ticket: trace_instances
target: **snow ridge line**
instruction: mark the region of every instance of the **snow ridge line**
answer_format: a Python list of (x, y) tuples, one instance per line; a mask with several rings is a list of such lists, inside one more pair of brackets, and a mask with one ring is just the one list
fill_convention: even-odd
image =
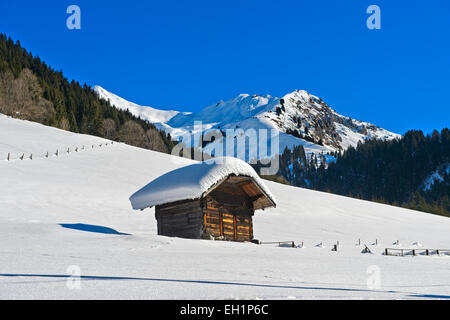
[[(48, 159), (51, 157), (56, 157), (61, 156), (65, 154), (69, 155), (71, 152), (71, 150), (69, 146), (66, 151), (60, 151), (58, 148), (55, 153), (49, 153), (48, 151), (43, 155), (37, 157), (33, 156), (33, 153), (29, 153), (29, 156), (25, 156), (24, 152), (20, 157), (16, 158), (12, 158), (10, 153), (7, 154), (7, 157), (2, 161), (7, 162), (13, 162), (29, 160), (38, 159)], [(115, 143), (112, 141), (104, 143), (97, 144), (99, 145), (92, 144), (91, 147), (83, 145), (80, 147), (76, 146), (73, 150), (72, 153), (74, 152), (79, 153), (77, 152), (93, 149), (97, 146), (99, 147), (112, 145)]]

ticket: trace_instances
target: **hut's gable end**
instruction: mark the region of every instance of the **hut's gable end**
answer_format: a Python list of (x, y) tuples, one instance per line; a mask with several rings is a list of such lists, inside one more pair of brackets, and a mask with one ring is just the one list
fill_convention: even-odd
[(249, 241), (253, 239), (253, 231), (252, 220), (253, 210), (239, 205), (240, 201), (236, 201), (235, 203), (217, 201), (213, 194), (208, 196), (205, 201), (206, 205), (204, 209), (204, 237), (208, 238), (211, 236), (218, 238), (222, 237), (226, 240), (239, 241)]
[(203, 212), (201, 202), (200, 200), (192, 200), (188, 201), (183, 201), (162, 205), (155, 206), (155, 216), (157, 220), (158, 230), (158, 235), (196, 239), (201, 238), (203, 233)]
[(253, 214), (253, 203), (251, 198), (245, 192), (240, 186), (234, 183), (230, 183), (230, 179), (228, 179), (208, 194), (208, 198), (210, 203), (215, 203), (215, 205), (220, 206), (231, 208), (235, 209), (234, 213), (239, 214), (241, 211), (246, 214), (250, 213)]
[(254, 180), (253, 177), (230, 175), (214, 188), (213, 188), (206, 194), (214, 194), (215, 199), (216, 198), (227, 202), (227, 197), (232, 199), (238, 197), (241, 201), (244, 197), (246, 202), (253, 210), (263, 209), (269, 207), (275, 206), (275, 204), (272, 200), (260, 187)]
[(248, 177), (229, 177), (208, 194), (204, 200), (204, 236), (222, 237), (227, 240), (240, 241), (249, 241), (253, 239), (252, 217), (254, 213), (252, 199), (242, 187), (252, 182)]

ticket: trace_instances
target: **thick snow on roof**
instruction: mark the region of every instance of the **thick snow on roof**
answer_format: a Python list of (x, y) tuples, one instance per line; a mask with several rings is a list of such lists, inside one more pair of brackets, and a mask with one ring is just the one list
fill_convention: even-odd
[(245, 162), (239, 159), (230, 157), (218, 157), (207, 161), (193, 164), (171, 171), (157, 178), (132, 195), (130, 199), (133, 209), (142, 209), (158, 205), (182, 200), (195, 199), (199, 198), (214, 185), (223, 179), (231, 175), (251, 177), (272, 202), (276, 205), (276, 200), (251, 166)]

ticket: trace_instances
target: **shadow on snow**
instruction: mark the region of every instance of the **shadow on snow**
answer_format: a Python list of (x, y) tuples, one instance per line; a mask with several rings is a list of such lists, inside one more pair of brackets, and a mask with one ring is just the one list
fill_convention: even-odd
[[(82, 280), (132, 280), (143, 281), (166, 282), (182, 283), (197, 284), (218, 285), (244, 286), (251, 287), (273, 288), (284, 289), (313, 290), (323, 290), (330, 291), (372, 293), (406, 294), (411, 297), (438, 299), (450, 299), (450, 296), (442, 295), (421, 294), (410, 292), (404, 292), (392, 290), (382, 291), (384, 290), (376, 290), (352, 288), (342, 288), (324, 287), (310, 286), (312, 287), (305, 286), (283, 285), (264, 284), (252, 283), (233, 282), (219, 281), (197, 280), (170, 279), (160, 278), (125, 277), (112, 276), (78, 276)], [(54, 278), (65, 279), (74, 278), (74, 275), (57, 275), (35, 274), (0, 274), (0, 277), (22, 277), (45, 278)]]
[(59, 224), (61, 227), (71, 229), (89, 232), (106, 234), (125, 235), (130, 235), (130, 234), (118, 232), (117, 230), (108, 227), (78, 223), (76, 224)]

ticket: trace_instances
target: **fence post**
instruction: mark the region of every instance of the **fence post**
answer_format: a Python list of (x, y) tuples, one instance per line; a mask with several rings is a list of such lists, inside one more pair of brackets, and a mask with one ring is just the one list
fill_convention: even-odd
[(8, 161), (10, 161), (10, 153), (8, 153), (7, 160)]
[(428, 257), (429, 253), (429, 250), (427, 248), (426, 250), (426, 254)]
[(385, 254), (387, 257), (388, 253), (388, 248), (385, 248)]
[(56, 155), (57, 157), (59, 153), (57, 148), (55, 156)]
[(415, 249), (413, 249), (412, 252), (413, 256), (416, 256)]
[(28, 159), (33, 160), (33, 156), (31, 152), (30, 157), (30, 158)]
[(22, 160), (24, 159), (24, 154), (21, 154), (23, 155), (19, 158)]
[(295, 244), (293, 240), (292, 242), (292, 248), (296, 247), (295, 246)]
[(436, 252), (438, 256), (439, 254), (439, 250), (437, 248)]

